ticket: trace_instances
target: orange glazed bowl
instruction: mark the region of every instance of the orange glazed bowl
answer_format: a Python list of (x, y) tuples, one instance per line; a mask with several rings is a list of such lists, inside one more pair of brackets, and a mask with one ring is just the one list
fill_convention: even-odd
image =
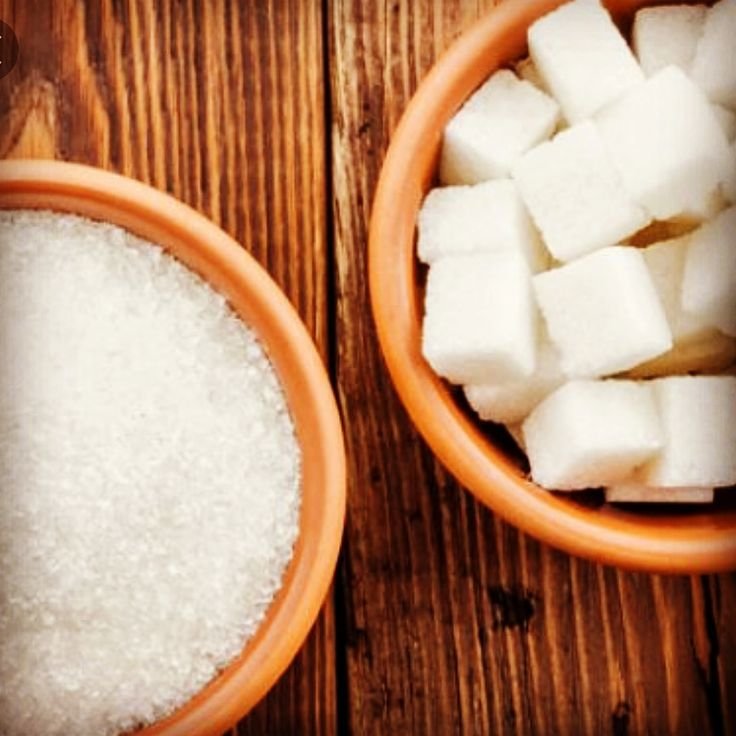
[(242, 653), (197, 695), (169, 717), (139, 731), (136, 736), (219, 736), (232, 726), (260, 700), (291, 662), (311, 629), (330, 586), (341, 540), (345, 506), (345, 458), (340, 420), (330, 383), (314, 344), (293, 307), (269, 276), (243, 248), (206, 218), (170, 196), (134, 180), (86, 166), (52, 161), (24, 160), (0, 162), (0, 208), (44, 208), (113, 223), (162, 246), (221, 293), (261, 341), (279, 377), (293, 419), (302, 456), (302, 486), (299, 536), (280, 590), (254, 636), (247, 643)]
[[(435, 180), (443, 129), (459, 107), (494, 70), (526, 55), (526, 29), (536, 19), (562, 4), (564, 0), (506, 0), (474, 25), (454, 43), (425, 78), (407, 108), (388, 149), (375, 196), (369, 239), (369, 277), (373, 313), (382, 350), (395, 386), (411, 418), (438, 458), (480, 501), (518, 528), (549, 544), (576, 555), (632, 569), (676, 573), (719, 572), (736, 567), (736, 498), (725, 490), (715, 504), (701, 509), (629, 510), (584, 500), (584, 496), (553, 494), (529, 481), (520, 453), (514, 451), (503, 430), (477, 420), (454, 390), (434, 374), (421, 355), (421, 326), (423, 311), (423, 273), (415, 255), (415, 223), (422, 199)], [(605, 0), (615, 19), (626, 26), (637, 8), (654, 3), (640, 0)]]

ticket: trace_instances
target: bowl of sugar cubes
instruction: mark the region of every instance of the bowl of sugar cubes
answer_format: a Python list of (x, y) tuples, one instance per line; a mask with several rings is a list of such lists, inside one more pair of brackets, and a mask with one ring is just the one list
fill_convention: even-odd
[(379, 341), (394, 385), (413, 422), (441, 462), (482, 502), (522, 531), (572, 554), (631, 569), (675, 573), (719, 571), (736, 568), (736, 0), (694, 4), (632, 0), (532, 0), (501, 3), (452, 45), (421, 84), (394, 133), (375, 195), (368, 250), (371, 300)]

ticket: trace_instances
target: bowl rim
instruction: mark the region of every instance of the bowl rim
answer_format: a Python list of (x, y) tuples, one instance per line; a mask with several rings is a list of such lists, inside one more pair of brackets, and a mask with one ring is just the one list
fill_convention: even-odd
[(246, 250), (210, 220), (176, 198), (135, 179), (83, 164), (41, 159), (0, 160), (0, 209), (18, 208), (53, 209), (113, 222), (165, 247), (224, 295), (256, 335), (268, 354), (286, 394), (302, 454), (302, 491), (299, 535), (281, 587), (255, 634), (246, 644), (241, 654), (192, 698), (168, 716), (135, 732), (137, 736), (218, 736), (247, 714), (285, 671), (309, 634), (330, 588), (336, 566), (343, 532), (346, 500), (346, 464), (342, 426), (330, 380), (316, 346), (292, 304), (271, 277)]
[[(588, 509), (546, 491), (527, 480), (513, 462), (500, 451), (459, 407), (446, 384), (431, 371), (421, 354), (421, 308), (416, 280), (415, 221), (419, 203), (432, 182), (444, 125), (473, 90), (497, 68), (518, 57), (525, 49), (526, 28), (534, 19), (562, 4), (565, 0), (527, 0), (523, 3), (503, 3), (478, 20), (447, 49), (417, 88), (391, 138), (374, 197), (368, 244), (369, 282), (372, 312), (381, 349), (392, 381), (412, 421), (443, 465), (485, 505), (522, 531), (571, 554), (625, 568), (651, 572), (682, 573), (718, 572), (736, 568), (736, 511), (727, 510), (719, 514), (693, 513), (683, 525), (676, 515), (649, 517), (606, 507), (600, 510)], [(640, 6), (654, 4), (645, 0), (609, 0), (605, 3), (616, 17), (624, 17)]]

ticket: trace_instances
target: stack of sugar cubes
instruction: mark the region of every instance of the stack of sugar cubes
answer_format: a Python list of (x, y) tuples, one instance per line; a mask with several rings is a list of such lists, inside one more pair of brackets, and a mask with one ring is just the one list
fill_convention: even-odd
[(529, 57), (510, 69), (497, 70), (467, 101), (445, 128), (439, 171), (441, 185), (427, 194), (418, 216), (418, 258), (428, 265), (422, 347), (426, 360), (439, 376), (464, 387), (465, 397), (482, 419), (506, 424), (528, 455), (533, 480), (552, 491), (605, 487), (607, 501), (711, 501), (716, 488), (736, 485), (736, 143), (736, 0), (720, 0), (712, 6), (684, 5), (644, 8), (635, 15), (631, 48), (599, 0), (572, 0), (535, 22), (528, 31)]

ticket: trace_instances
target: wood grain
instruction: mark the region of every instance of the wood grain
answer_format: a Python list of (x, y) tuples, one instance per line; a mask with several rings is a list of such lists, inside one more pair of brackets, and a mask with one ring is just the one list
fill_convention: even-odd
[(102, 166), (145, 180), (177, 196), (221, 224), (263, 263), (297, 306), (334, 373), (345, 425), (350, 477), (346, 538), (334, 594), (298, 659), (262, 704), (230, 734), (303, 734), (732, 734), (736, 733), (736, 576), (679, 578), (631, 574), (573, 559), (523, 536), (478, 504), (440, 467), (414, 431), (394, 393), (380, 357), (369, 310), (366, 265), (366, 235), (373, 192), (389, 137), (414, 89), (441, 51), (495, 0), (322, 0), (156, 0), (0, 0), (0, 17), (16, 28), (22, 52), (17, 69), (0, 82), (0, 156), (58, 157)]
[[(0, 16), (16, 30), (22, 51), (17, 69), (0, 81), (0, 156), (56, 157), (101, 166), (141, 179), (169, 192), (212, 218), (247, 248), (265, 266), (295, 304), (326, 358), (328, 354), (326, 199), (326, 154), (324, 114), (322, 7), (307, 0), (279, 1), (271, 4), (199, 0), (94, 0), (0, 0)], [(323, 613), (299, 657), (271, 693), (240, 727), (240, 734), (287, 733), (333, 733), (336, 727), (334, 619), (330, 597)]]
[(369, 312), (365, 251), (370, 202), (389, 137), (419, 80), (450, 41), (493, 2), (374, 2), (345, 0), (334, 5), (329, 17), (333, 131), (332, 140), (337, 278), (337, 365), (341, 403), (347, 420), (350, 479), (348, 532), (339, 589), (338, 617), (347, 643), (343, 666), (349, 682), (347, 733), (484, 734), (660, 734), (735, 733), (736, 676), (734, 665), (735, 577), (673, 578), (627, 573), (577, 560), (538, 544), (493, 517), (454, 482), (424, 447), (398, 404), (379, 356)]

